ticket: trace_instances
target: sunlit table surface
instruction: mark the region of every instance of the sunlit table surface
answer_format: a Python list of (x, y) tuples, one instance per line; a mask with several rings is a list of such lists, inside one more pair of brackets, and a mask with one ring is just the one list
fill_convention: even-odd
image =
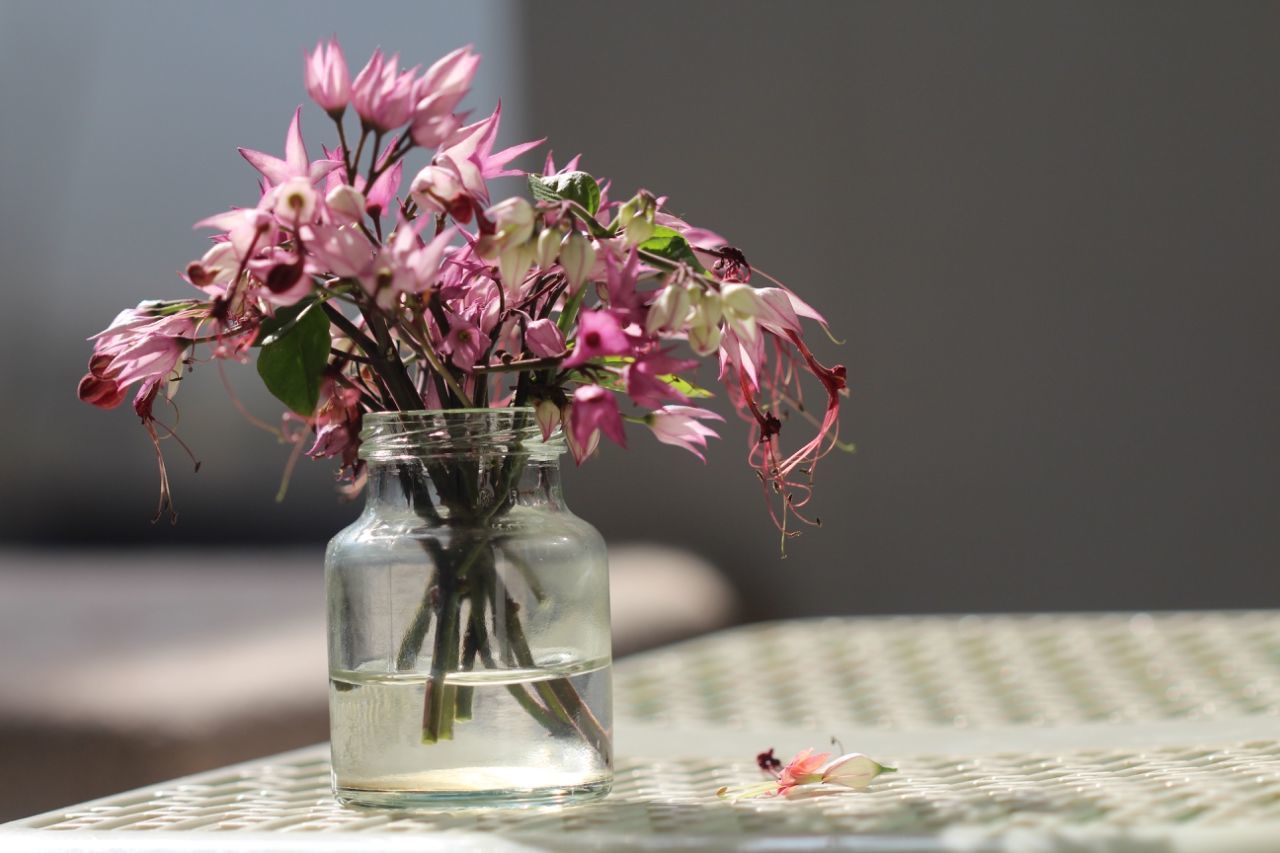
[[(571, 807), (409, 813), (344, 809), (330, 798), (327, 745), (320, 745), (50, 812), (0, 826), (0, 850), (510, 850), (863, 850), (1280, 851), (1280, 611), (1144, 614), (853, 618), (786, 621), (738, 628), (621, 660), (615, 678), (617, 778), (614, 794), (596, 803)], [(901, 769), (862, 791), (805, 800), (720, 800), (717, 788), (760, 781), (753, 757), (770, 746), (784, 757), (811, 746), (830, 750), (832, 739)]]

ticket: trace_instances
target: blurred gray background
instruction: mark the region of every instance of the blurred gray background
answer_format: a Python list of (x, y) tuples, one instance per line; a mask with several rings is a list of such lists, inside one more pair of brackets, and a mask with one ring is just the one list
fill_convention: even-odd
[[(503, 94), (506, 142), (544, 135), (560, 157), (583, 151), (585, 167), (627, 193), (639, 185), (671, 196), (672, 208), (721, 233), (827, 313), (844, 346), (818, 341), (820, 355), (847, 364), (851, 389), (843, 430), (859, 451), (823, 462), (814, 506), (825, 525), (791, 542), (784, 561), (745, 458), (745, 431), (733, 425), (705, 465), (640, 433), (567, 477), (570, 503), (614, 541), (663, 540), (707, 556), (741, 589), (747, 618), (836, 613), (1279, 605), (1279, 358), (1280, 6), (1274, 3), (533, 3), (0, 2), (0, 259), (6, 298), (0, 322), (4, 505), (0, 541), (22, 547), (321, 544), (357, 511), (336, 501), (326, 464), (303, 465), (284, 504), (272, 500), (287, 452), (232, 411), (212, 369), (183, 384), (181, 432), (205, 463), (199, 475), (170, 453), (181, 523), (150, 525), (157, 481), (150, 445), (128, 407), (105, 414), (76, 402), (74, 390), (90, 350), (84, 339), (141, 298), (185, 295), (177, 271), (207, 245), (189, 223), (254, 197), (254, 174), (235, 152), (237, 144), (279, 153), (292, 108), (303, 101), (301, 51), (336, 31), (356, 69), (376, 44), (422, 62), (469, 41), (486, 56), (471, 104), (485, 111)], [(248, 405), (263, 418), (277, 415), (248, 366), (232, 371)], [(322, 113), (308, 105), (302, 123), (313, 156), (331, 137)]]

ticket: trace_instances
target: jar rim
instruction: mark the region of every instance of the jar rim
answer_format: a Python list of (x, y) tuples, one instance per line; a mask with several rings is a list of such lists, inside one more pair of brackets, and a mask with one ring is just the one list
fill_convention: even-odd
[(404, 410), (372, 412), (364, 414), (359, 457), (370, 462), (405, 461), (425, 456), (475, 452), (508, 454), (521, 453), (552, 460), (566, 450), (562, 432), (558, 427), (545, 439), (532, 407), (513, 407)]

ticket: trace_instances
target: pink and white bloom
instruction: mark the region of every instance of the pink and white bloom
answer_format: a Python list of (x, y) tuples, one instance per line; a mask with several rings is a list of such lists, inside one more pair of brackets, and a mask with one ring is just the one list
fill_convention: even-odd
[(410, 186), (410, 195), (423, 210), (442, 215), (448, 215), (461, 224), (469, 223), (473, 215), (473, 202), (464, 185), (460, 172), (451, 159), (427, 165), (416, 175)]
[[(476, 245), (476, 253), (482, 258), (493, 259), (509, 248), (522, 246), (530, 241), (533, 235), (536, 215), (532, 206), (525, 198), (516, 196), (506, 199), (489, 208), (486, 212), (494, 227), (493, 233), (481, 236)], [(533, 257), (532, 253), (529, 259), (532, 263)]]
[(373, 53), (369, 61), (356, 77), (351, 86), (351, 102), (362, 121), (368, 127), (384, 132), (393, 130), (405, 124), (410, 118), (413, 106), (414, 80), (417, 73), (417, 67), (401, 73), (397, 71), (399, 60), (398, 53), (386, 58), (379, 47)]
[(684, 448), (692, 453), (705, 463), (705, 457), (701, 451), (707, 447), (707, 438), (719, 438), (718, 433), (700, 422), (707, 419), (723, 421), (723, 417), (713, 411), (695, 407), (679, 405), (667, 405), (646, 415), (645, 422), (660, 442)]
[(350, 99), (351, 84), (347, 63), (336, 38), (332, 36), (326, 46), (318, 40), (315, 50), (305, 61), (304, 81), (308, 94), (314, 102), (336, 120), (340, 119)]
[(454, 111), (460, 102), (466, 95), (482, 58), (467, 46), (456, 50), (434, 63), (415, 85), (413, 96), (414, 106), (410, 131), (415, 144), (430, 149), (436, 148), (456, 131), (460, 123)]
[(339, 184), (328, 190), (324, 200), (325, 207), (333, 221), (337, 224), (354, 224), (362, 221), (366, 211), (366, 200), (364, 194), (354, 187), (344, 183)]
[(520, 155), (540, 144), (543, 140), (521, 143), (493, 153), (501, 118), (501, 102), (491, 116), (459, 129), (443, 146), (441, 150), (433, 159), (432, 164), (449, 163), (454, 167), (466, 192), (472, 196), (478, 203), (487, 204), (489, 197), (486, 181), (495, 177), (524, 175), (523, 170), (506, 168), (508, 163)]
[(293, 227), (313, 220), (319, 199), (317, 193), (309, 179), (295, 176), (269, 191), (274, 200), (272, 207), (273, 212), (281, 223)]

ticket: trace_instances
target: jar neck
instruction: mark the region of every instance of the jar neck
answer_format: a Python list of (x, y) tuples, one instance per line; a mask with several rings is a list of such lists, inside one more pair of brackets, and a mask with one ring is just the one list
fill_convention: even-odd
[(366, 492), (366, 510), (378, 514), (410, 512), (428, 520), (478, 522), (495, 518), (515, 507), (536, 507), (548, 510), (565, 510), (558, 459), (532, 458), (527, 454), (512, 453), (497, 455), (457, 454), (370, 464)]
[(429, 521), (484, 522), (518, 506), (537, 506), (550, 509), (564, 509), (559, 476), (559, 459), (565, 444), (559, 433), (544, 439), (531, 408), (495, 409), (373, 413), (365, 416), (360, 455), (368, 464), (367, 508), (375, 513), (408, 510)]

